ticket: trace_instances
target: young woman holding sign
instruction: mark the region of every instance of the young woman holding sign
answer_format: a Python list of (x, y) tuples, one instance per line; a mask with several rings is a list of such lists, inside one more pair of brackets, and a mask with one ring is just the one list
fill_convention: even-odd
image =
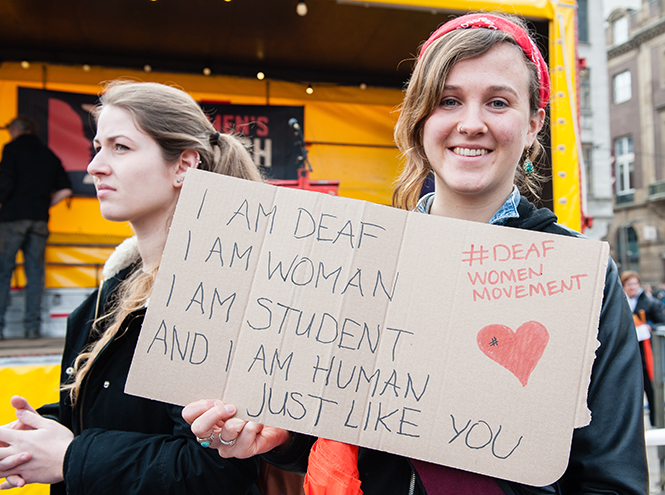
[[(579, 235), (557, 224), (555, 215), (548, 210), (538, 209), (521, 194), (537, 191), (536, 159), (542, 150), (537, 137), (543, 125), (550, 92), (549, 77), (545, 61), (520, 20), (492, 14), (470, 14), (447, 22), (425, 42), (407, 89), (394, 136), (406, 160), (394, 194), (394, 206), (430, 214), (569, 236)], [(358, 493), (358, 484), (352, 480), (356, 459), (361, 489), (364, 494), (474, 494), (599, 493), (608, 494), (642, 494), (648, 491), (638, 350), (631, 318), (614, 263), (610, 260), (604, 289), (598, 336), (599, 342), (587, 396), (593, 421), (587, 426), (574, 431), (568, 467), (562, 477), (551, 486), (536, 488), (367, 449), (347, 446), (335, 442), (319, 441), (309, 456), (313, 438), (233, 418), (235, 406), (205, 400), (188, 405), (183, 412), (196, 436), (210, 436), (212, 446), (224, 458), (243, 458), (259, 454), (282, 468), (304, 471), (309, 468), (306, 486), (309, 493)], [(332, 450), (350, 455), (351, 469), (343, 461), (330, 468), (326, 452)], [(420, 188), (430, 172), (434, 172), (435, 191), (419, 200)], [(339, 492), (332, 489), (345, 484)]]
[(178, 197), (188, 168), (197, 168), (251, 180), (263, 180), (248, 152), (236, 138), (216, 131), (196, 102), (182, 90), (154, 83), (114, 83), (106, 88), (94, 112), (98, 130), (93, 143), (96, 153), (87, 170), (94, 179), (102, 215), (109, 220), (130, 223), (136, 235), (120, 245), (105, 264), (103, 284), (69, 316), (61, 375), (63, 387), (59, 404), (42, 407), (37, 413), (21, 396), (10, 399), (19, 420), (0, 428), (0, 478), (6, 478), (0, 489), (20, 487), (28, 483), (51, 483), (51, 493), (86, 494), (155, 494), (180, 493), (239, 494), (254, 493), (259, 460), (222, 459), (213, 451), (202, 448), (181, 415), (180, 407), (123, 394), (125, 382)]

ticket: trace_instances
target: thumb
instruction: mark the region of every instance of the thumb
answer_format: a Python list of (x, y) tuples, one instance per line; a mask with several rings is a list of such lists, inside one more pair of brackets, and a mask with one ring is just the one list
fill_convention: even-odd
[(44, 423), (49, 420), (42, 417), (38, 414), (25, 409), (20, 409), (15, 412), (17, 417), (23, 424), (35, 428), (40, 428), (45, 426)]
[(10, 399), (10, 403), (16, 410), (22, 409), (27, 410), (32, 412), (36, 412), (34, 408), (30, 405), (26, 399), (20, 396), (14, 396)]

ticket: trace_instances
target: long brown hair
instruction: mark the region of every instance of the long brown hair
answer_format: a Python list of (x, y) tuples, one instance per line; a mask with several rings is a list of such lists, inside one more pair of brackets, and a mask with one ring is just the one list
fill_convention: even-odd
[[(138, 128), (152, 138), (160, 147), (163, 158), (168, 163), (174, 163), (185, 149), (198, 151), (201, 162), (197, 168), (236, 177), (256, 181), (263, 181), (262, 176), (248, 151), (236, 137), (216, 131), (207, 117), (195, 100), (182, 90), (160, 84), (116, 81), (106, 86), (99, 103), (92, 112), (96, 120), (106, 106), (120, 107), (130, 114)], [(152, 291), (157, 271), (144, 272), (141, 261), (137, 257), (132, 274), (122, 282), (108, 304), (107, 312), (96, 316), (92, 329), (95, 341), (81, 352), (74, 362), (74, 372), (69, 382), (61, 387), (68, 392), (72, 405), (76, 403), (82, 383), (96, 357), (106, 345), (123, 331), (123, 323), (130, 314), (144, 307)]]
[[(409, 81), (394, 132), (395, 141), (402, 154), (404, 166), (395, 186), (392, 201), (394, 206), (410, 210), (415, 208), (422, 186), (432, 169), (424, 151), (423, 140), (423, 131), (426, 120), (439, 105), (446, 80), (452, 68), (458, 61), (477, 57), (487, 52), (497, 43), (509, 43), (518, 46), (511, 34), (499, 30), (479, 28), (480, 29), (457, 29), (446, 34), (437, 40), (428, 47), (416, 64)], [(531, 113), (538, 112), (540, 103), (540, 86), (537, 67), (525, 54), (524, 60), (529, 70), (529, 102)], [(544, 178), (535, 171), (529, 178), (524, 173), (521, 167), (517, 167), (515, 181), (521, 192), (537, 197), (540, 191), (540, 184)], [(523, 160), (528, 156), (535, 165), (543, 150), (542, 145), (536, 140), (530, 151), (523, 155)], [(526, 30), (526, 25), (520, 18), (501, 14), (493, 14), (505, 17)]]

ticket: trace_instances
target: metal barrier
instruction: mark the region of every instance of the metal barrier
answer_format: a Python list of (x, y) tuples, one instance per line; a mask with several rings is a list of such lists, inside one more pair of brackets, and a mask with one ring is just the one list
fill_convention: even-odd
[[(653, 404), (655, 416), (655, 428), (660, 429), (665, 428), (665, 393), (664, 389), (665, 377), (665, 325), (656, 325), (652, 327), (652, 336), (651, 341), (654, 358), (654, 404)], [(665, 490), (665, 442), (657, 442), (660, 475), (659, 488)]]

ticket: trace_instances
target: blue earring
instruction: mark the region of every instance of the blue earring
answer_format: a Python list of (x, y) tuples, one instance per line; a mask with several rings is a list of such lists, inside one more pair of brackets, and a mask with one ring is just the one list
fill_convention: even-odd
[(523, 170), (526, 176), (529, 177), (533, 175), (533, 164), (529, 157), (528, 152), (529, 151), (527, 148), (527, 155), (524, 161), (523, 166)]

